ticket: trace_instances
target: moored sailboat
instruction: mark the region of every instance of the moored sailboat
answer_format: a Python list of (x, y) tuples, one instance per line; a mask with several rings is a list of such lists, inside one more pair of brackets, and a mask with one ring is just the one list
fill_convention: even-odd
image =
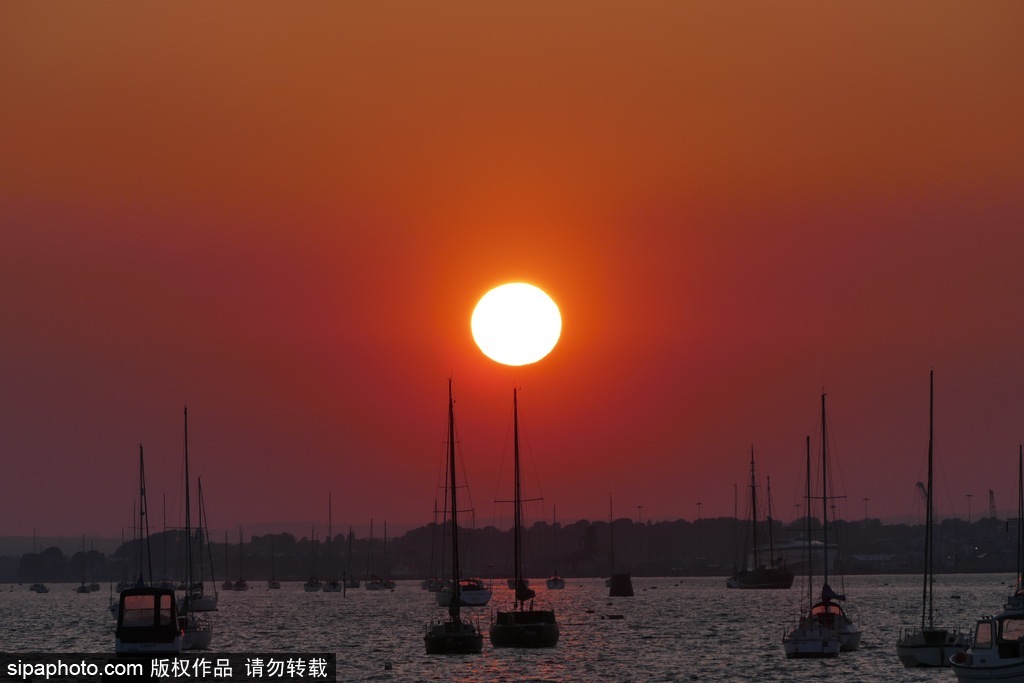
[[(832, 634), (838, 638), (840, 652), (854, 651), (859, 648), (862, 634), (847, 614), (843, 606), (847, 596), (835, 592), (829, 583), (829, 573), (827, 556), (828, 540), (828, 520), (827, 431), (825, 402), (826, 396), (822, 393), (821, 405), (822, 441), (821, 445), (822, 501), (823, 514), (822, 528), (825, 559), (821, 591), (817, 601), (813, 602), (813, 592), (810, 588), (810, 568), (808, 575), (809, 594), (813, 603), (806, 615), (802, 617), (798, 626), (783, 639), (786, 657), (832, 656)], [(819, 633), (823, 639), (821, 645), (815, 645)], [(809, 476), (809, 455), (810, 447), (808, 438), (808, 480)]]
[[(564, 589), (566, 584), (564, 579), (555, 567), (553, 574), (546, 580), (546, 587), (550, 590), (559, 590)], [(555, 541), (554, 537), (558, 529), (557, 514), (553, 512), (552, 535), (552, 552), (553, 556), (558, 545)]]
[[(814, 658), (833, 657), (839, 654), (841, 645), (838, 632), (830, 626), (802, 615), (798, 625), (783, 638), (784, 650), (787, 658)], [(811, 520), (812, 516), (810, 503), (811, 499), (811, 468), (810, 437), (806, 438), (806, 491), (805, 496), (806, 506), (805, 527), (807, 560), (805, 564), (807, 572), (806, 582), (808, 605), (814, 604), (813, 576)]]
[(267, 590), (279, 590), (281, 587), (281, 582), (276, 578), (275, 563), (276, 557), (273, 544), (273, 537), (271, 534), (270, 539), (270, 559), (271, 563), (270, 572), (270, 576), (267, 582)]
[(233, 590), (238, 591), (246, 591), (250, 589), (246, 579), (244, 577), (244, 547), (243, 532), (241, 527), (239, 527), (239, 579), (233, 584)]
[(333, 545), (334, 541), (332, 529), (332, 506), (331, 495), (329, 492), (328, 539), (327, 537), (328, 559), (328, 569), (330, 578), (323, 584), (322, 592), (343, 592), (344, 588), (343, 583), (336, 578), (333, 557)]
[(449, 619), (431, 624), (424, 637), (426, 654), (473, 654), (482, 652), (483, 637), (479, 629), (475, 624), (463, 620), (461, 615), (459, 547), (458, 542), (458, 517), (456, 475), (454, 413), (450, 379), (449, 381), (448, 432), (448, 449), (451, 514), (451, 555), (452, 573), (450, 583), (451, 598), (448, 605)]
[(950, 657), (957, 653), (966, 651), (969, 644), (966, 636), (957, 629), (940, 628), (934, 625), (934, 561), (933, 527), (934, 521), (933, 498), (933, 446), (934, 404), (933, 385), (934, 371), (930, 375), (929, 398), (928, 478), (926, 492), (925, 539), (922, 604), (920, 629), (902, 629), (897, 645), (897, 655), (905, 667), (938, 667), (950, 665)]
[(365, 581), (365, 589), (373, 591), (394, 590), (396, 586), (395, 582), (387, 576), (388, 567), (387, 552), (387, 523), (385, 522), (384, 540), (383, 542), (385, 561), (385, 576), (383, 577), (375, 573), (371, 573), (372, 559), (373, 521), (371, 518), (370, 527), (370, 535), (368, 540), (367, 563), (367, 577)]
[(316, 539), (315, 526), (311, 532), (310, 542), (311, 572), (309, 579), (303, 584), (304, 592), (319, 592), (322, 588), (322, 583), (317, 574)]
[[(192, 607), (190, 591), (187, 591), (178, 618), (178, 622), (182, 632), (181, 649), (185, 650), (194, 649), (208, 649), (211, 645), (213, 634), (213, 625), (208, 619), (197, 617), (195, 611)], [(190, 498), (187, 406), (184, 412), (185, 425), (184, 430), (185, 519), (186, 557), (186, 586), (193, 586), (193, 564), (191, 534)]]
[(614, 527), (613, 504), (611, 493), (609, 493), (609, 557), (610, 575), (606, 582), (609, 589), (609, 597), (630, 597), (634, 596), (634, 591), (631, 579), (631, 574), (617, 571), (616, 566), (616, 558), (614, 540)]
[[(213, 574), (212, 556), (208, 539), (206, 514), (201, 477), (197, 478), (199, 502), (199, 524), (196, 531), (199, 559), (199, 579), (188, 590), (190, 609), (195, 612), (217, 611), (219, 599)], [(210, 562), (210, 570), (213, 594), (205, 593), (205, 585), (203, 551), (204, 543), (207, 549), (207, 555)]]
[(354, 533), (350, 524), (348, 534), (347, 543), (346, 570), (342, 577), (346, 588), (360, 588), (360, 580), (353, 575), (351, 568), (351, 563), (353, 552), (352, 548), (354, 540)]
[[(557, 644), (560, 633), (554, 610), (540, 610), (532, 608), (535, 592), (526, 585), (523, 574), (522, 541), (522, 509), (517, 392), (514, 388), (513, 397), (514, 480), (514, 585), (513, 609), (505, 611), (498, 610), (490, 627), (489, 634), (492, 645), (496, 647), (551, 647)], [(531, 606), (526, 608), (527, 601)]]
[[(791, 587), (794, 579), (793, 573), (787, 569), (784, 563), (780, 566), (776, 565), (773, 543), (769, 542), (769, 557), (767, 563), (763, 563), (760, 556), (761, 550), (758, 544), (758, 511), (757, 488), (753, 446), (751, 446), (750, 457), (750, 493), (749, 502), (751, 512), (750, 516), (751, 552), (753, 560), (752, 566), (735, 572), (726, 582), (727, 588), (752, 589), (787, 589)], [(768, 512), (769, 534), (771, 534), (772, 520)]]

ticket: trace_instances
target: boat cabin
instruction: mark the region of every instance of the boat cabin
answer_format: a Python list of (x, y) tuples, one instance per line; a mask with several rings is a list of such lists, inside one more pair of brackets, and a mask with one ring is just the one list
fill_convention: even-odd
[(838, 603), (830, 601), (823, 601), (814, 605), (810, 612), (810, 618), (827, 628), (837, 629), (836, 618), (841, 617), (846, 618), (844, 610)]
[(152, 587), (125, 589), (120, 595), (118, 620), (115, 632), (115, 651), (120, 652), (176, 652), (181, 650), (182, 632), (178, 622), (177, 608), (174, 590)]

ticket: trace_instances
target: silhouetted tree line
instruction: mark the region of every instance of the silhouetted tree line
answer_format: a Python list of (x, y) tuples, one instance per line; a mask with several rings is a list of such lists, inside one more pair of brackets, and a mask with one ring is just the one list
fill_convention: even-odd
[[(747, 522), (729, 518), (637, 523), (624, 517), (611, 523), (582, 521), (566, 525), (537, 522), (523, 532), (526, 574), (541, 578), (557, 572), (567, 577), (605, 576), (614, 569), (640, 576), (727, 575), (744, 562)], [(199, 533), (193, 534), (194, 576), (219, 582), (228, 579), (265, 580), (273, 572), (279, 580), (303, 580), (316, 573), (322, 580), (350, 575), (363, 579), (369, 572), (404, 580), (444, 575), (444, 559), (449, 551), (447, 525), (433, 523), (409, 531), (385, 544), (381, 538), (348, 538), (344, 533), (328, 539), (297, 538), (291, 533), (256, 535), (242, 543), (208, 542)], [(183, 531), (169, 531), (153, 534), (148, 543), (138, 540), (126, 541), (110, 556), (93, 550), (66, 555), (56, 547), (23, 555), (19, 561), (0, 563), (0, 579), (21, 582), (103, 582), (134, 581), (141, 573), (146, 580), (184, 580), (187, 541)], [(919, 525), (885, 525), (875, 518), (862, 521), (840, 521), (830, 528), (830, 539), (839, 541), (839, 563), (846, 573), (918, 573), (923, 567), (923, 527)], [(943, 572), (1015, 572), (1017, 567), (1016, 520), (985, 518), (969, 524), (961, 519), (946, 519), (936, 525), (936, 568)], [(489, 526), (478, 529), (459, 528), (463, 573), (492, 579), (512, 576), (512, 532)], [(788, 526), (773, 522), (771, 537), (778, 543), (804, 538), (803, 520)], [(768, 543), (767, 525), (758, 530), (759, 543)]]

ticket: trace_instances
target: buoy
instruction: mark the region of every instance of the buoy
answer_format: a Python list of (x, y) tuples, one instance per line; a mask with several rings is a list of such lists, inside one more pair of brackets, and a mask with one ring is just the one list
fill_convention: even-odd
[(392, 663), (389, 661), (384, 664), (384, 669), (388, 671), (392, 670)]

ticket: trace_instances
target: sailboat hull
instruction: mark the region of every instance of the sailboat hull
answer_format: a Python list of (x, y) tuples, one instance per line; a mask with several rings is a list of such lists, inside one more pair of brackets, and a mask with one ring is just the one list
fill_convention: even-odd
[(556, 645), (560, 634), (553, 610), (522, 610), (507, 612), (497, 611), (495, 622), (491, 624), (489, 634), (493, 647), (514, 647), (527, 648), (552, 647)]
[(460, 621), (448, 621), (432, 625), (424, 637), (426, 654), (476, 654), (482, 652), (483, 642), (483, 636), (477, 628), (471, 624)]
[(213, 625), (207, 618), (200, 618), (191, 613), (185, 613), (184, 616), (180, 616), (178, 620), (182, 631), (181, 650), (206, 650), (211, 646), (213, 635)]
[(969, 645), (968, 639), (957, 630), (941, 629), (921, 629), (905, 632), (897, 644), (897, 654), (902, 664), (906, 667), (950, 667), (950, 657), (959, 652), (966, 652)]
[(842, 648), (839, 635), (835, 630), (827, 628), (811, 620), (804, 620), (790, 633), (783, 640), (785, 655), (789, 658), (824, 658), (837, 656)]

